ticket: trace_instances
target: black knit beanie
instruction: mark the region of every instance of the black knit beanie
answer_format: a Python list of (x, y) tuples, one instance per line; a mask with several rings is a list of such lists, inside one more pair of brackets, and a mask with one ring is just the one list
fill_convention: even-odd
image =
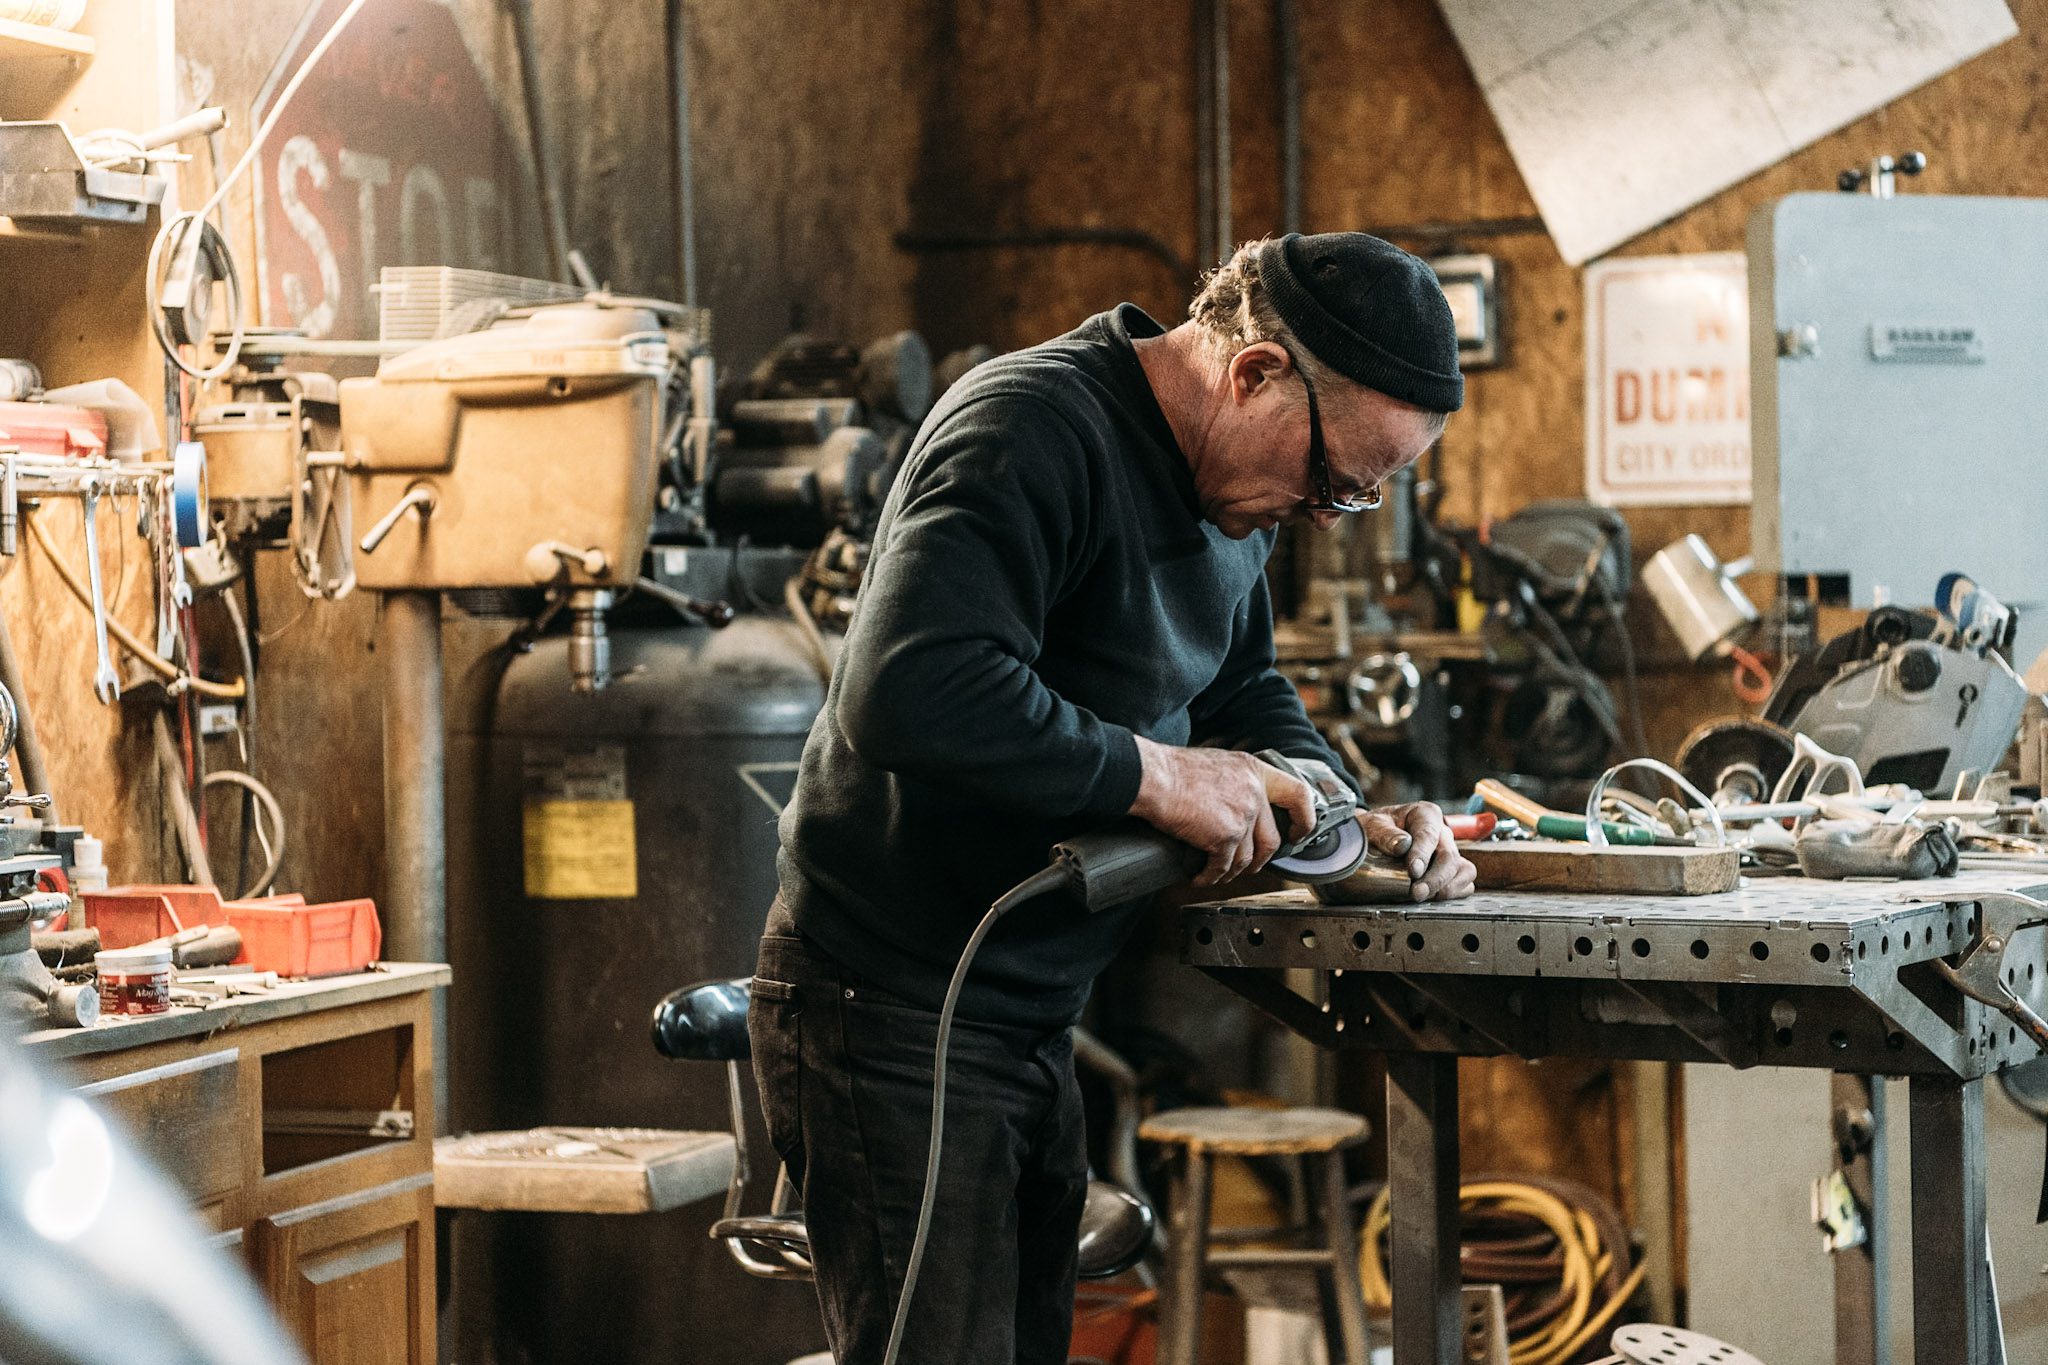
[(1283, 321), (1319, 361), (1355, 382), (1425, 410), (1450, 413), (1462, 407), (1463, 389), (1454, 321), (1436, 275), (1423, 260), (1383, 240), (1360, 232), (1290, 235), (1264, 243), (1255, 257), (1259, 278)]

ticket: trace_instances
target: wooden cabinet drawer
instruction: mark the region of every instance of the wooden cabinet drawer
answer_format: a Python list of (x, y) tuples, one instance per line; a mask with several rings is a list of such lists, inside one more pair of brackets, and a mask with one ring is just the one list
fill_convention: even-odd
[(268, 1295), (316, 1365), (431, 1365), (433, 1353), (434, 1205), (430, 1172), (260, 1219), (252, 1226), (253, 1258)]
[(243, 1184), (246, 1122), (241, 1087), (240, 1049), (229, 1048), (81, 1086), (76, 1092), (118, 1120), (141, 1151), (171, 1177), (195, 1204), (209, 1204), (237, 1190)]

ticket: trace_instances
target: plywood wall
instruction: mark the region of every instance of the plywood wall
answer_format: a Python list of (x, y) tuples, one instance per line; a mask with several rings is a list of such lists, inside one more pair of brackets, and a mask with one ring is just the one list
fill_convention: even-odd
[[(1190, 259), (1195, 255), (1193, 4), (1130, 5), (1111, 0), (995, 6), (955, 1), (936, 4), (929, 78), (940, 92), (926, 122), (910, 221), (916, 228), (1120, 226), (1153, 234)], [(1305, 229), (1310, 231), (1521, 218), (1536, 209), (1460, 52), (1431, 0), (1299, 0), (1304, 88)], [(2048, 2), (2017, 0), (2021, 36), (1624, 246), (1620, 255), (1739, 250), (1750, 211), (1783, 193), (1831, 188), (1838, 170), (1882, 153), (1924, 149), (1931, 168), (1905, 192), (2048, 195), (2048, 163), (2038, 153), (2042, 58), (2048, 53)], [(1467, 405), (1446, 434), (1446, 515), (1469, 524), (1506, 515), (1533, 499), (1583, 495), (1583, 283), (1543, 233), (1458, 233), (1455, 244), (1500, 258), (1512, 363), (1471, 377)], [(1128, 298), (1169, 319), (1184, 307), (1192, 282), (1136, 251), (1082, 245), (925, 257), (916, 275), (919, 326), (950, 341), (977, 329), (1006, 345), (1024, 345), (1063, 330), (1107, 303)], [(1242, 240), (1279, 228), (1278, 131), (1272, 0), (1232, 0), (1235, 238)], [(1645, 601), (1634, 614), (1650, 667), (1644, 683), (1652, 750), (1669, 756), (1695, 717), (1737, 708), (1719, 673), (1687, 668)], [(1628, 514), (1639, 557), (1693, 530), (1728, 558), (1747, 553), (1746, 508), (1635, 509)], [(1408, 233), (1398, 239), (1417, 250), (1435, 241)]]
[[(924, 127), (909, 220), (915, 230), (1116, 227), (1150, 234), (1190, 261), (1196, 254), (1194, 4), (1087, 0), (1009, 5), (933, 0)], [(1305, 231), (1524, 218), (1536, 209), (1458, 48), (1431, 0), (1299, 0), (1304, 101)], [(1622, 255), (1739, 250), (1750, 211), (1783, 193), (1831, 188), (1838, 170), (1881, 153), (1925, 150), (1931, 168), (1905, 192), (2048, 195), (2048, 160), (2039, 155), (2048, 0), (2017, 0), (2020, 37), (1623, 247)], [(1541, 231), (1460, 232), (1454, 243), (1501, 260), (1511, 363), (1471, 377), (1467, 405), (1446, 434), (1446, 516), (1472, 525), (1541, 498), (1583, 496), (1583, 282)], [(1091, 244), (922, 255), (915, 277), (918, 325), (949, 344), (984, 335), (1003, 346), (1029, 345), (1125, 298), (1170, 321), (1184, 309), (1194, 279), (1141, 252)], [(1467, 1064), (1468, 1153), (1472, 1164), (1580, 1176), (1629, 1204), (1624, 1103), (1604, 1066), (1560, 1060), (1532, 1069), (1518, 1062)], [(1231, 0), (1234, 238), (1241, 240), (1280, 229), (1279, 160), (1273, 0)], [(1668, 756), (1696, 718), (1738, 709), (1719, 673), (1687, 667), (1640, 593), (1633, 614), (1647, 663), (1643, 690), (1652, 750)], [(1746, 553), (1750, 525), (1743, 507), (1630, 511), (1638, 558), (1692, 530), (1729, 558)], [(1403, 245), (1426, 250), (1432, 239), (1401, 233)]]

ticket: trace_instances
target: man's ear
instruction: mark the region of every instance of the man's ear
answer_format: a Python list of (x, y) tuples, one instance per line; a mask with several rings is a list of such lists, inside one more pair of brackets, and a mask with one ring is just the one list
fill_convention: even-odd
[(1228, 370), (1233, 401), (1242, 404), (1258, 394), (1268, 385), (1285, 377), (1292, 370), (1292, 360), (1284, 349), (1272, 342), (1260, 342), (1245, 348), (1232, 357)]

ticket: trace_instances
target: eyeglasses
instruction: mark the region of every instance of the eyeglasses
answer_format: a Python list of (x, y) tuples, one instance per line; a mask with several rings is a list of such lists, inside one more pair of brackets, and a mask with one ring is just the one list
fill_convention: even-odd
[(1347, 514), (1378, 509), (1382, 503), (1382, 487), (1376, 482), (1354, 499), (1338, 500), (1334, 494), (1316, 393), (1307, 372), (1290, 348), (1289, 354), (1302, 381), (1307, 398), (1310, 432), (1307, 464), (1313, 493), (1304, 506), (1308, 512)]

